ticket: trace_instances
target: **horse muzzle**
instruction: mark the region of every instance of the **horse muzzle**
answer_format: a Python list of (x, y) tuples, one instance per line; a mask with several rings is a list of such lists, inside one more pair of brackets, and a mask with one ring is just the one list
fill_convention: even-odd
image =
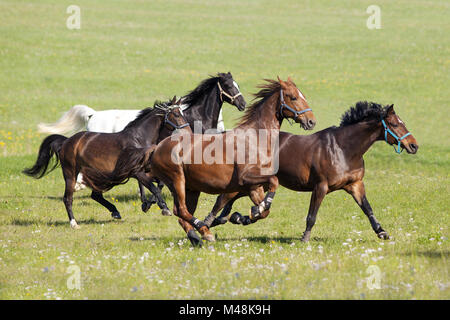
[(304, 117), (303, 116), (300, 120), (298, 117), (296, 122), (300, 122), (301, 127), (305, 130), (311, 130), (315, 127), (316, 123), (317, 122), (313, 119), (308, 118)]
[(419, 148), (420, 147), (416, 144), (414, 143), (410, 143), (404, 146), (404, 147), (406, 150), (408, 154), (416, 154)]

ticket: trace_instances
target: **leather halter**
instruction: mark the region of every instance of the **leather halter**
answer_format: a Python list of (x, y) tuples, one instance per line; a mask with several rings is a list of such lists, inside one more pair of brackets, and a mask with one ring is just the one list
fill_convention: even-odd
[(225, 96), (230, 99), (230, 103), (233, 104), (236, 98), (242, 95), (242, 93), (240, 92), (237, 94), (233, 96), (232, 96), (223, 90), (221, 86), (219, 80), (217, 83), (219, 89), (220, 95), (220, 99), (223, 103), (223, 96)]

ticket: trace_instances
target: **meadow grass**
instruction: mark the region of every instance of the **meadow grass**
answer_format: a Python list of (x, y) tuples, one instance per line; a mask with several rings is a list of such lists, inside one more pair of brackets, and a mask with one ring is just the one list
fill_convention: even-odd
[[(382, 30), (368, 30), (366, 9), (374, 1), (346, 1), (337, 3), (325, 1), (132, 1), (76, 1), (81, 9), (81, 30), (66, 29), (66, 9), (72, 1), (0, 1), (0, 200), (0, 299), (223, 299), (450, 299), (448, 226), (450, 151), (448, 111), (449, 107), (449, 4), (445, 1), (377, 1), (382, 13)], [(337, 124), (342, 113), (359, 100), (392, 103), (421, 146), (417, 155), (397, 154), (383, 142), (378, 143), (365, 155), (367, 196), (379, 221), (392, 237), (388, 242), (377, 239), (367, 219), (346, 192), (332, 193), (324, 199), (309, 243), (301, 243), (310, 194), (279, 188), (269, 218), (245, 227), (228, 224), (212, 229), (218, 240), (199, 249), (192, 248), (174, 217), (162, 217), (155, 207), (145, 214), (141, 212), (136, 183), (132, 181), (107, 193), (106, 198), (115, 202), (123, 217), (123, 221), (113, 221), (107, 211), (89, 198), (87, 189), (75, 194), (74, 213), (82, 229), (71, 230), (61, 198), (65, 185), (59, 168), (39, 181), (21, 175), (21, 170), (34, 162), (40, 143), (45, 136), (36, 132), (36, 123), (54, 121), (74, 104), (86, 104), (97, 110), (117, 108), (134, 109), (151, 105), (155, 99), (165, 99), (185, 93), (210, 74), (231, 71), (248, 103), (263, 78), (292, 77), (309, 101), (318, 121), (315, 131)], [(81, 290), (68, 289), (67, 282), (71, 265), (79, 266), (81, 273)], [(215, 196), (201, 195), (196, 216), (203, 218), (213, 205)], [(224, 105), (226, 128), (231, 128), (241, 114), (233, 106)], [(369, 289), (369, 266), (379, 267), (381, 289)], [(235, 203), (235, 210), (247, 213), (251, 204), (247, 198)], [(281, 129), (305, 135), (300, 128), (285, 123)], [(171, 197), (165, 188), (163, 193), (171, 204)]]

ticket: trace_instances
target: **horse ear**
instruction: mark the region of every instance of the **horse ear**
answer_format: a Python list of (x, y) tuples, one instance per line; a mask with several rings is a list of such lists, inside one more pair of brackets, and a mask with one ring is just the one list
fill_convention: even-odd
[(288, 76), (288, 80), (289, 82), (293, 82), (290, 76)]
[(395, 114), (394, 108), (394, 104), (392, 104), (388, 107), (387, 112), (388, 115), (392, 114)]
[(282, 81), (278, 75), (277, 78), (280, 84), (283, 89), (286, 89), (286, 84), (283, 80)]
[(180, 99), (174, 104), (178, 105), (181, 105), (182, 98), (180, 96)]
[(176, 100), (176, 95), (172, 98), (171, 103), (172, 105), (175, 104)]

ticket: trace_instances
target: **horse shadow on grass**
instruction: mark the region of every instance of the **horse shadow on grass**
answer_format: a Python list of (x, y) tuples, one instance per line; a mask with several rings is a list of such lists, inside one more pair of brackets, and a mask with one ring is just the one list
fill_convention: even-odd
[[(43, 221), (27, 220), (18, 218), (14, 218), (9, 225), (20, 226), (45, 225), (46, 225), (50, 227), (58, 227), (62, 226), (66, 227), (70, 225), (68, 221), (60, 221), (62, 220), (54, 221)], [(110, 219), (111, 220), (100, 220), (92, 218), (88, 219), (84, 220), (80, 220), (76, 221), (81, 225), (91, 225), (113, 223), (123, 223), (121, 222), (123, 221)]]
[(450, 251), (446, 250), (440, 251), (434, 251), (428, 250), (426, 251), (410, 251), (402, 253), (401, 254), (401, 255), (409, 257), (416, 256), (420, 256), (433, 259), (441, 259), (443, 258), (448, 259), (450, 255)]
[[(137, 194), (120, 194), (122, 195), (117, 195), (113, 198), (120, 202), (140, 201), (140, 196)], [(29, 198), (34, 199), (46, 199), (56, 201), (63, 201), (63, 196), (29, 196)], [(74, 200), (75, 201), (82, 199), (91, 200), (91, 195), (89, 194), (84, 194), (86, 193), (78, 195), (76, 194), (75, 193)], [(169, 195), (165, 193), (161, 193), (162, 197), (166, 202), (170, 199)], [(109, 195), (104, 195), (105, 199), (109, 201), (111, 201), (110, 197), (107, 196)], [(150, 194), (152, 193), (146, 192), (146, 198), (148, 199)], [(10, 197), (13, 198), (15, 197)]]

